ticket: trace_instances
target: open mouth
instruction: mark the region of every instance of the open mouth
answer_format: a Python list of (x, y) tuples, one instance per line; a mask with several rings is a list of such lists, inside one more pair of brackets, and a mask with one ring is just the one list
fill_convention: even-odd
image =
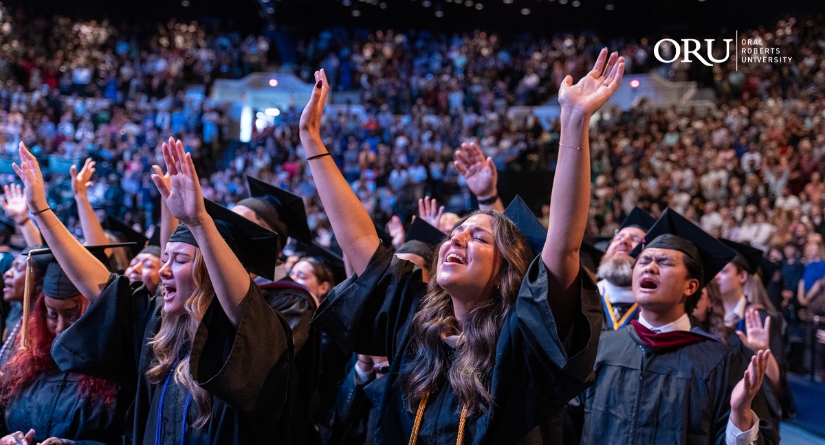
[(652, 278), (646, 277), (641, 279), (640, 283), (640, 287), (641, 289), (650, 290), (654, 290), (658, 288), (658, 283), (654, 280)]
[(445, 258), (444, 262), (446, 263), (450, 263), (466, 265), (466, 258), (465, 258), (461, 255), (455, 252), (449, 252)]
[(176, 288), (169, 286), (164, 285), (165, 294), (164, 299), (165, 300), (171, 300), (174, 295), (176, 291)]

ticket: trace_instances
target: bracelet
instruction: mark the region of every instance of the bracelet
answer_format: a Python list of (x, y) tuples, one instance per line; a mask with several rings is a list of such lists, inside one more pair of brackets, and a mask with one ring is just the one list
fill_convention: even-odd
[(578, 147), (565, 144), (559, 143), (559, 146), (564, 147), (571, 148), (579, 150), (580, 150), (584, 147)]
[(328, 152), (325, 153), (316, 155), (307, 158), (307, 162), (308, 161), (326, 156), (330, 156), (332, 155)]
[(46, 208), (35, 212), (32, 212), (32, 215), (37, 215), (41, 213), (45, 212), (52, 209), (48, 206)]
[(26, 218), (19, 222), (17, 221), (15, 221), (15, 224), (19, 226), (23, 226), (24, 225), (30, 221), (30, 219), (31, 218), (27, 217)]
[(496, 194), (486, 199), (478, 199), (478, 203), (481, 205), (490, 205), (496, 202), (499, 198), (500, 197)]

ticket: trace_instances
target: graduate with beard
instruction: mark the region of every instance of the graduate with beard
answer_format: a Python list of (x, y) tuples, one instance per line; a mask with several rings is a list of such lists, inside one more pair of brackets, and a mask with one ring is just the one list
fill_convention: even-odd
[(640, 445), (669, 444), (728, 444), (777, 443), (778, 435), (769, 422), (764, 397), (760, 389), (771, 351), (760, 351), (747, 363), (742, 355), (706, 332), (692, 326), (688, 315), (700, 297), (702, 288), (735, 256), (735, 252), (668, 208), (648, 232), (643, 242), (631, 253), (638, 258), (633, 270), (633, 293), (642, 310), (638, 321), (633, 321), (621, 330), (605, 332), (601, 337), (595, 369), (595, 384), (584, 392), (584, 425), (581, 444), (603, 444), (606, 437), (616, 443)]
[(655, 223), (655, 219), (642, 209), (635, 207), (622, 223), (609, 245), (599, 265), (596, 276), (598, 280), (597, 285), (601, 294), (605, 317), (602, 330), (619, 330), (631, 321), (638, 318), (638, 305), (634, 299), (631, 286), (633, 266), (636, 260), (629, 255), (644, 237), (647, 231)]

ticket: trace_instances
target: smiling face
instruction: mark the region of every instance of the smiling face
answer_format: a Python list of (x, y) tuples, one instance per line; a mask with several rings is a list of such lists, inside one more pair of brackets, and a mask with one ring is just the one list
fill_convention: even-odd
[(44, 298), (46, 325), (48, 330), (52, 336), (56, 337), (79, 319), (82, 314), (83, 309), (81, 300), (82, 296), (65, 299), (54, 299), (47, 296)]
[(14, 261), (11, 267), (4, 275), (3, 299), (7, 302), (22, 302), (24, 297), (25, 281), (26, 255), (19, 255)]
[(146, 253), (142, 253), (133, 258), (129, 266), (123, 274), (132, 282), (140, 281), (144, 283), (150, 291), (154, 293), (159, 283), (160, 279), (159, 270), (161, 266), (161, 262), (159, 258), (154, 255)]
[(185, 305), (188, 298), (192, 295), (196, 288), (193, 273), (193, 267), (197, 250), (195, 246), (180, 242), (168, 242), (164, 255), (163, 264), (159, 271), (160, 279), (165, 291), (163, 311), (170, 315), (182, 315), (186, 314)]
[(470, 301), (489, 295), (496, 281), (500, 260), (496, 247), (493, 229), (493, 217), (485, 214), (474, 214), (453, 229), (448, 238), (440, 247), (436, 268), (436, 281), (443, 288), (454, 298), (465, 301)]
[(605, 257), (608, 257), (617, 254), (629, 255), (636, 246), (644, 239), (646, 232), (638, 227), (625, 227), (617, 232), (611, 241), (605, 253)]
[(699, 289), (699, 280), (695, 278), (689, 278), (683, 252), (677, 250), (657, 248), (647, 248), (639, 256), (634, 266), (632, 288), (635, 299), (645, 310), (659, 314), (671, 314), (679, 311), (679, 307), (684, 313), (684, 302)]

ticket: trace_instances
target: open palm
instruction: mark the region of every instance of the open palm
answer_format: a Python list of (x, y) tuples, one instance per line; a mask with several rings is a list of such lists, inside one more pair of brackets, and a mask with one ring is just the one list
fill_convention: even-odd
[(464, 176), (470, 191), (478, 197), (487, 198), (497, 193), (497, 182), (498, 176), (496, 167), (491, 158), (485, 158), (477, 144), (473, 142), (472, 144), (463, 143), (460, 150), (456, 152), (456, 158), (455, 165), (460, 174)]
[(25, 220), (26, 214), (27, 216), (28, 207), (23, 189), (19, 184), (4, 185), (5, 198), (0, 198), (0, 205), (8, 217), (19, 223), (21, 220)]
[(747, 334), (737, 330), (737, 334), (744, 345), (754, 352), (765, 350), (769, 348), (769, 340), (771, 320), (770, 316), (767, 317), (763, 326), (759, 312), (753, 308), (749, 308), (745, 314), (745, 318)]
[(73, 192), (76, 195), (86, 196), (88, 187), (92, 185), (91, 181), (90, 181), (95, 171), (95, 162), (90, 159), (92, 158), (87, 158), (79, 174), (75, 165), (72, 165), (70, 170), (72, 178), (71, 184)]
[(181, 142), (177, 141), (173, 144), (163, 143), (162, 149), (169, 179), (168, 186), (163, 177), (153, 173), (152, 178), (158, 188), (162, 198), (173, 216), (190, 226), (199, 225), (207, 217), (203, 200), (200, 184), (190, 155), (185, 153)]
[(558, 97), (561, 108), (579, 112), (586, 116), (592, 115), (608, 100), (617, 89), (620, 84), (624, 70), (624, 58), (613, 52), (607, 61), (607, 48), (604, 48), (600, 53), (592, 71), (574, 84), (571, 76), (567, 75), (561, 84)]

